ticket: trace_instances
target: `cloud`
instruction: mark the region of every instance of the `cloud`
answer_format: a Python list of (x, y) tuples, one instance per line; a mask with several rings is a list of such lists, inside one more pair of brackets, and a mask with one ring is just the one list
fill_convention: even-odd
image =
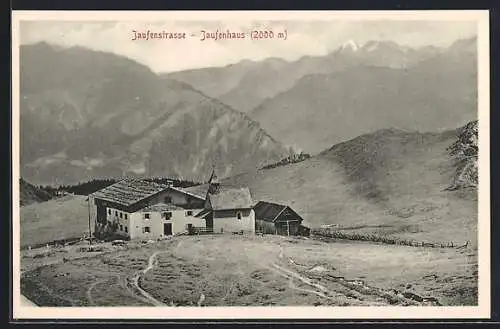
[[(245, 59), (260, 60), (269, 57), (279, 57), (289, 60), (295, 60), (305, 55), (322, 55), (332, 51), (341, 44), (350, 39), (362, 44), (370, 40), (392, 40), (401, 44), (416, 47), (428, 45), (447, 46), (458, 39), (476, 35), (477, 23), (473, 21), (347, 21), (283, 21), (227, 20), (225, 21), (120, 21), (23, 21), (20, 26), (20, 40), (22, 44), (44, 41), (63, 46), (84, 46), (92, 49), (112, 52), (129, 57), (151, 67), (154, 71), (162, 72), (209, 66), (222, 66)], [(273, 31), (275, 35), (286, 30), (288, 36), (287, 40), (251, 40), (247, 38), (243, 40), (200, 41), (200, 30), (213, 31), (249, 32), (254, 29)], [(134, 30), (138, 31), (183, 32), (188, 36), (183, 40), (166, 40), (132, 41)]]

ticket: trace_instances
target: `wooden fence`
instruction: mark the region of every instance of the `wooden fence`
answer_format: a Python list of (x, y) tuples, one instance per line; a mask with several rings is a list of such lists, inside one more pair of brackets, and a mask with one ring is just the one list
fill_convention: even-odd
[(465, 244), (461, 245), (454, 242), (441, 243), (421, 241), (410, 240), (388, 237), (381, 236), (374, 234), (346, 233), (346, 232), (329, 229), (322, 228), (320, 229), (315, 229), (311, 231), (313, 237), (320, 238), (318, 239), (325, 238), (342, 239), (349, 240), (366, 241), (397, 245), (401, 245), (419, 247), (446, 248), (467, 248), (469, 244), (468, 240)]
[(75, 244), (82, 241), (88, 240), (88, 238), (84, 238), (80, 237), (78, 238), (72, 238), (55, 240), (43, 243), (38, 243), (30, 245), (26, 245), (21, 247), (21, 250), (27, 250), (40, 248), (46, 246), (53, 247), (69, 245)]
[(213, 228), (205, 227), (200, 227), (190, 226), (186, 228), (189, 235), (197, 235), (208, 234), (212, 234), (214, 233)]

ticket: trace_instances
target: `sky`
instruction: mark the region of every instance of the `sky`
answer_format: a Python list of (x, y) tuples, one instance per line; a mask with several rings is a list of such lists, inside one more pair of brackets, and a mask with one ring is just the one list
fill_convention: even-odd
[[(390, 40), (406, 46), (417, 47), (432, 45), (446, 47), (458, 39), (471, 37), (477, 35), (477, 21), (445, 21), (389, 20), (349, 21), (330, 20), (326, 21), (273, 21), (225, 20), (223, 21), (53, 21), (23, 21), (20, 25), (20, 44), (26, 44), (44, 41), (61, 46), (83, 46), (91, 49), (111, 52), (128, 57), (148, 66), (155, 72), (170, 72), (194, 68), (226, 65), (246, 59), (258, 61), (270, 57), (277, 57), (292, 61), (306, 55), (324, 55), (334, 50), (350, 39), (361, 45), (371, 40)], [(220, 31), (240, 33), (255, 30), (273, 31), (275, 35), (286, 30), (287, 39), (252, 40), (248, 38), (228, 40), (201, 40), (201, 30), (212, 32)], [(136, 34), (132, 31), (143, 32), (158, 32), (186, 33), (186, 38), (181, 40), (132, 40)]]

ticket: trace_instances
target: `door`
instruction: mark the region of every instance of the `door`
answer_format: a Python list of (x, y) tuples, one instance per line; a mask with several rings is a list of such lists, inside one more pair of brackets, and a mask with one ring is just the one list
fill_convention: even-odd
[(213, 212), (210, 212), (206, 217), (205, 219), (206, 223), (206, 228), (209, 230), (213, 230)]
[(100, 204), (98, 204), (97, 207), (97, 222), (102, 224), (107, 222), (107, 218), (106, 207)]
[(172, 235), (172, 223), (164, 223), (164, 230), (163, 234), (166, 235)]

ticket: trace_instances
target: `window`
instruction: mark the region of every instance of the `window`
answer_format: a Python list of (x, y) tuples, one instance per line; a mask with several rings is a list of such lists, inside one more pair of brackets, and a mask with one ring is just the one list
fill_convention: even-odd
[(239, 210), (237, 213), (237, 219), (240, 220), (242, 219), (242, 214)]
[(150, 214), (148, 213), (144, 213), (143, 218), (146, 219), (150, 219)]
[(125, 219), (128, 219), (128, 214), (123, 215), (125, 216)]
[(186, 216), (192, 216), (193, 215), (193, 211), (189, 210), (187, 211), (186, 212)]
[(172, 202), (172, 198), (169, 196), (165, 196), (164, 199), (164, 203), (169, 204), (173, 203)]
[(143, 232), (146, 233), (150, 233), (150, 228), (151, 227), (147, 226), (143, 228)]
[(120, 212), (120, 218), (123, 218), (123, 213)]
[(123, 231), (123, 225), (120, 225), (120, 231)]
[(126, 225), (124, 228), (125, 233), (128, 233), (128, 229)]
[(111, 209), (108, 209), (108, 214), (111, 215)]
[(118, 216), (118, 211), (115, 211), (115, 216)]
[(172, 212), (163, 212), (162, 214), (162, 218), (166, 220), (170, 220), (172, 217)]

